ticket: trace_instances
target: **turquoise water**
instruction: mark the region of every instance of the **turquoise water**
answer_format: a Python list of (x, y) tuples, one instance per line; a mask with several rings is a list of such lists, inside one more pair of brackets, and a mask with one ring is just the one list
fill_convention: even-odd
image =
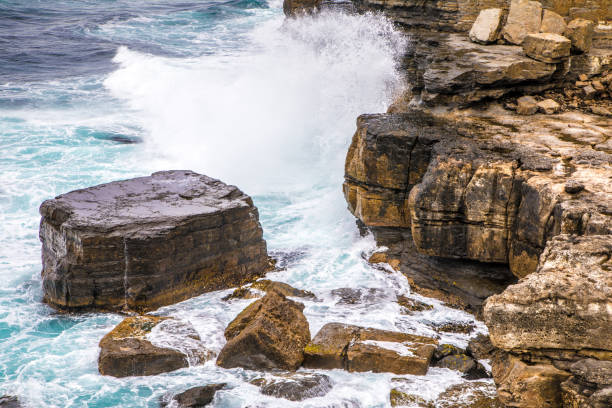
[[(313, 334), (326, 322), (338, 321), (437, 336), (430, 325), (453, 320), (472, 321), (470, 316), (423, 298), (437, 307), (413, 316), (400, 315), (398, 306), (389, 300), (397, 293), (409, 294), (409, 287), (402, 275), (370, 268), (361, 256), (376, 247), (371, 237), (361, 238), (341, 194), (344, 159), (359, 113), (383, 111), (402, 85), (394, 64), (405, 43), (403, 37), (378, 15), (351, 16), (335, 13), (285, 22), (280, 2), (248, 1), (24, 1), (0, 1), (0, 38), (9, 38), (0, 47), (0, 186), (0, 394), (18, 395), (28, 407), (157, 407), (161, 395), (212, 382), (227, 382), (229, 387), (216, 395), (214, 407), (278, 406), (345, 407), (386, 407), (394, 375), (329, 372), (335, 386), (327, 396), (296, 403), (261, 395), (249, 381), (262, 373), (217, 368), (213, 362), (157, 376), (120, 379), (102, 376), (97, 372), (98, 341), (123, 318), (113, 314), (60, 315), (42, 303), (38, 205), (44, 200), (74, 189), (166, 169), (192, 169), (237, 185), (255, 198), (270, 251), (287, 263), (287, 270), (269, 276), (315, 292), (322, 302), (306, 302), (306, 313)], [(210, 348), (221, 350), (224, 328), (250, 301), (222, 302), (228, 291), (209, 293), (156, 312), (189, 320)], [(408, 389), (430, 399), (462, 378), (450, 370), (432, 368), (426, 377), (409, 377)], [(341, 287), (375, 287), (385, 294), (371, 304), (340, 307), (329, 291)], [(465, 346), (466, 336), (448, 334), (441, 340)]]

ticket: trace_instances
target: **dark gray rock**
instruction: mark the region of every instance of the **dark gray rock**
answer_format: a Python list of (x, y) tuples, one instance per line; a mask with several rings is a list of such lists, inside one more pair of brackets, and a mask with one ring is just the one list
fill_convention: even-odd
[(212, 402), (217, 391), (224, 388), (226, 384), (222, 383), (220, 384), (213, 384), (191, 388), (172, 397), (170, 401), (162, 400), (160, 405), (163, 407), (169, 406), (171, 401), (174, 401), (178, 404), (178, 408), (200, 408), (206, 406)]
[(22, 406), (19, 400), (16, 396), (0, 396), (0, 408), (21, 408)]
[(126, 309), (143, 311), (178, 302), (201, 293), (235, 286), (262, 275), (270, 266), (257, 211), (250, 197), (234, 186), (229, 186), (218, 180), (189, 171), (163, 171), (150, 176), (109, 183), (74, 191), (44, 202), (41, 206), (40, 238), (42, 242), (44, 300), (53, 307), (64, 310), (109, 310)]
[(319, 374), (294, 374), (284, 378), (280, 378), (269, 381), (262, 385), (260, 390), (262, 394), (282, 398), (293, 401), (302, 401), (311, 398), (324, 396), (332, 389), (333, 385), (331, 380), (327, 375)]

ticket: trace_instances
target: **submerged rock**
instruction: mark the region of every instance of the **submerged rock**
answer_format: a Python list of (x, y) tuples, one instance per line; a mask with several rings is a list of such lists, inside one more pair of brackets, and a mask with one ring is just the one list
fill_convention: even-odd
[(440, 394), (433, 405), (437, 408), (504, 408), (504, 405), (499, 400), (496, 395), (496, 390), (494, 385), (489, 382), (471, 382), (458, 384), (450, 387)]
[(407, 393), (393, 387), (390, 392), (390, 403), (392, 407), (398, 407), (407, 406), (413, 408), (435, 408), (435, 405), (431, 402), (428, 401), (423, 398), (416, 395)]
[(314, 373), (313, 374), (305, 373), (297, 373), (286, 376), (270, 379), (262, 379), (260, 391), (262, 394), (282, 398), (293, 401), (302, 401), (311, 398), (320, 397), (326, 395), (333, 388), (333, 384), (331, 380), (327, 375)]
[(241, 367), (254, 370), (267, 370), (278, 369), (294, 371), (300, 366), (304, 358), (304, 348), (310, 339), (309, 325), (302, 311), (305, 305), (288, 299), (277, 291), (270, 291), (261, 299), (251, 304), (238, 315), (227, 327), (225, 331), (225, 336), (228, 341), (218, 356), (217, 365), (226, 368)]
[(233, 299), (247, 299), (258, 298), (262, 296), (257, 291), (267, 292), (271, 291), (275, 291), (287, 297), (298, 297), (312, 299), (316, 298), (312, 292), (303, 290), (297, 289), (285, 283), (263, 279), (255, 282), (249, 286), (241, 287), (237, 288), (229, 295), (222, 299), (226, 301)]
[(270, 264), (258, 219), (258, 212), (250, 197), (235, 187), (227, 185), (218, 180), (189, 171), (163, 171), (150, 176), (109, 183), (74, 191), (44, 202), (40, 208), (41, 215), (40, 236), (43, 246), (43, 280), (44, 300), (51, 306), (64, 310), (109, 310), (126, 309), (143, 311), (178, 302), (204, 292), (232, 287), (254, 279), (269, 270)]
[(170, 401), (162, 401), (160, 406), (165, 407), (173, 406), (176, 408), (203, 408), (212, 402), (217, 391), (224, 388), (226, 384), (222, 383), (220, 384), (213, 384), (191, 388), (170, 398)]
[[(98, 366), (101, 374), (117, 377), (154, 375), (175, 370), (204, 362), (212, 357), (212, 353), (205, 347), (195, 329), (188, 323), (166, 317), (150, 316), (127, 317), (100, 341), (100, 354), (98, 360)], [(153, 332), (158, 335), (152, 337)]]
[(340, 368), (354, 372), (389, 372), (400, 374), (425, 375), (437, 343), (435, 339), (403, 333), (361, 327), (337, 323), (329, 323), (322, 328), (304, 350), (305, 355), (304, 366), (310, 368), (318, 368), (329, 369)]

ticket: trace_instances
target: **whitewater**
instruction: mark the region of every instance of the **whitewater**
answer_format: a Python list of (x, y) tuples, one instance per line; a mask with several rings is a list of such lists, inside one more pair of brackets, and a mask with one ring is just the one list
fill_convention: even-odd
[[(228, 386), (215, 395), (214, 407), (389, 407), (389, 391), (400, 382), (404, 390), (431, 400), (448, 387), (464, 381), (458, 372), (433, 367), (423, 376), (326, 371), (334, 384), (327, 396), (294, 402), (263, 395), (248, 381), (271, 374), (216, 367), (213, 361), (157, 376), (118, 378), (101, 376), (97, 371), (98, 341), (124, 318), (116, 314), (58, 314), (42, 303), (38, 205), (46, 199), (71, 190), (168, 169), (190, 169), (238, 186), (255, 200), (269, 251), (285, 269), (267, 276), (316, 293), (318, 301), (302, 300), (313, 336), (325, 323), (340, 322), (438, 337), (440, 342), (466, 347), (467, 335), (435, 332), (433, 326), (451, 322), (475, 323), (477, 333), (487, 329), (470, 315), (412, 293), (405, 277), (389, 268), (374, 268), (363, 259), (377, 248), (372, 236), (361, 237), (342, 195), (344, 160), (359, 114), (382, 112), (405, 85), (396, 68), (407, 41), (388, 21), (378, 14), (352, 15), (328, 11), (318, 16), (285, 20), (281, 3), (243, 0), (190, 3), (168, 0), (157, 2), (132, 1), (104, 2), (60, 0), (32, 2), (0, 0), (0, 34), (11, 33), (17, 43), (0, 45), (0, 227), (0, 394), (17, 395), (29, 407), (158, 407), (160, 396), (195, 386), (223, 382)], [(218, 352), (224, 345), (223, 329), (251, 300), (222, 301), (231, 289), (205, 294), (153, 312), (190, 321), (208, 347)], [(379, 289), (380, 296), (359, 305), (340, 305), (330, 291), (342, 287)], [(393, 301), (399, 293), (436, 306), (432, 309), (406, 316)], [(38, 30), (46, 45), (23, 33)], [(58, 44), (53, 44), (53, 35), (68, 35)]]

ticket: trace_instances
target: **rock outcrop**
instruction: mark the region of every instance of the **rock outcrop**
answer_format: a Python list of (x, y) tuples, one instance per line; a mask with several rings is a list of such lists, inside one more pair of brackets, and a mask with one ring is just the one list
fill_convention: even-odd
[(171, 318), (146, 315), (126, 318), (100, 341), (100, 352), (98, 362), (99, 372), (103, 375), (118, 377), (155, 375), (202, 363), (211, 358), (212, 354), (200, 340), (199, 336), (193, 327), (188, 323), (179, 321)]
[(304, 366), (310, 368), (334, 369), (338, 368), (353, 372), (389, 372), (400, 374), (425, 375), (437, 343), (435, 339), (403, 333), (361, 327), (337, 323), (329, 323), (322, 328), (304, 350), (305, 355)]
[(254, 302), (241, 312), (226, 328), (225, 335), (227, 342), (217, 358), (217, 365), (226, 368), (241, 367), (254, 370), (272, 370), (277, 369), (295, 371), (301, 364), (304, 358), (304, 348), (310, 340), (309, 325), (303, 313), (304, 305), (288, 299), (283, 295), (275, 291), (270, 291), (261, 299)]
[(227, 185), (218, 180), (189, 171), (163, 171), (146, 177), (114, 182), (71, 192), (46, 201), (41, 206), (40, 238), (42, 242), (44, 300), (53, 307), (67, 311), (123, 309), (145, 311), (181, 301), (204, 292), (236, 286), (260, 276), (271, 267), (256, 210), (251, 198), (235, 187)]

